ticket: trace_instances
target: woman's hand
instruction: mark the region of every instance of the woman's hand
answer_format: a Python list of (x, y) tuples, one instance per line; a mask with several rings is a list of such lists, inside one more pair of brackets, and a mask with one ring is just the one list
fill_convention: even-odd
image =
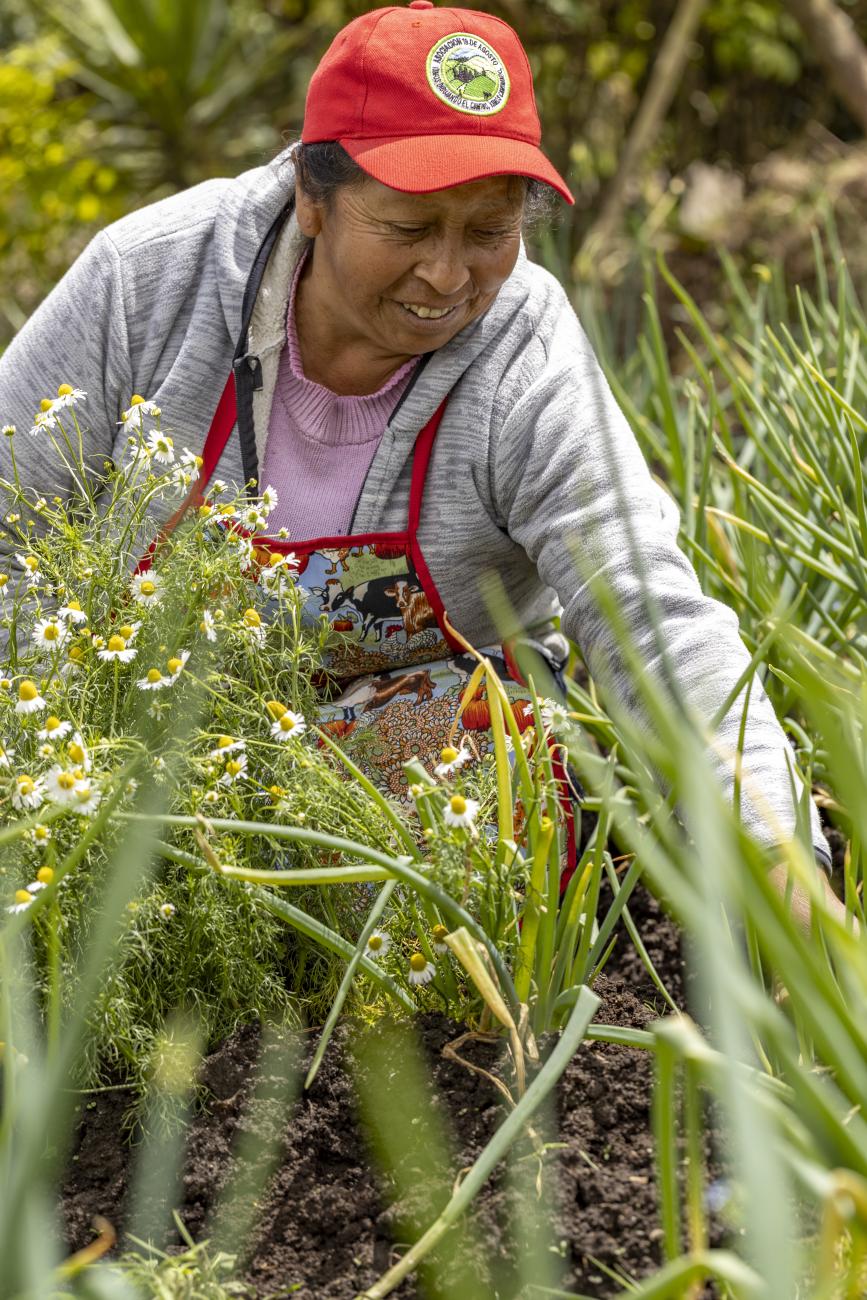
[[(811, 902), (809, 894), (798, 882), (794, 882), (791, 891), (791, 910), (794, 918), (805, 932), (809, 932), (811, 925)], [(834, 892), (825, 873), (820, 871), (821, 887), (823, 891), (825, 908), (842, 926), (849, 928), (850, 918), (844, 905)], [(781, 895), (785, 897), (790, 877), (786, 863), (780, 863), (770, 870), (769, 876)], [(851, 926), (856, 937), (860, 936), (860, 925), (857, 918), (851, 917)]]

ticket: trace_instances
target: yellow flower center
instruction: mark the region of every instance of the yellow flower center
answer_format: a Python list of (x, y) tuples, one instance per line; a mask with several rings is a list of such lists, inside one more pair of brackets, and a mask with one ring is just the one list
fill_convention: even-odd
[(32, 778), (26, 775), (18, 775), (17, 780), (18, 789), (20, 795), (25, 796), (30, 795), (35, 788), (35, 784)]
[(425, 970), (428, 964), (427, 960), (423, 953), (417, 952), (411, 955), (409, 964), (411, 970), (417, 973)]
[(372, 934), (368, 941), (368, 946), (371, 951), (379, 951), (383, 945), (383, 937), (377, 934)]
[(145, 399), (141, 396), (135, 393), (130, 400), (130, 405), (131, 407), (139, 405), (144, 403)]
[(147, 671), (146, 678), (149, 683), (155, 683), (162, 680), (162, 673), (156, 668), (152, 668)]
[(286, 715), (279, 718), (279, 726), (281, 731), (288, 732), (292, 730), (296, 724), (292, 718)]
[(77, 763), (84, 763), (85, 759), (85, 753), (83, 748), (78, 742), (71, 742), (68, 747), (68, 753), (73, 762)]
[(52, 400), (47, 398), (43, 398), (40, 402), (40, 410), (43, 412), (50, 410), (51, 406), (53, 405)]
[(119, 634), (127, 640), (134, 636), (135, 630), (132, 625), (127, 624), (119, 627)]
[(61, 384), (58, 389), (58, 397), (69, 395), (73, 392), (72, 386), (68, 384)]
[(227, 761), (226, 768), (227, 773), (233, 777), (238, 775), (243, 769), (243, 763), (235, 759)]
[(168, 659), (168, 667), (171, 673), (176, 673), (180, 671), (183, 666), (183, 660), (177, 657), (173, 657)]
[(268, 700), (265, 706), (270, 715), (276, 720), (282, 718), (287, 711), (286, 706), (275, 700)]
[(17, 889), (15, 895), (15, 902), (18, 904), (25, 904), (31, 902), (33, 896), (25, 889)]
[(84, 652), (80, 646), (73, 646), (69, 649), (69, 653), (68, 657), (73, 661), (77, 662), (84, 658)]
[(281, 564), (284, 557), (279, 552), (275, 552), (270, 556), (269, 563), (269, 567), (275, 567)]
[(80, 603), (77, 600), (73, 599), (67, 602), (67, 609), (77, 612), (82, 612)]
[(156, 585), (152, 580), (146, 579), (140, 585), (140, 594), (147, 596), (152, 596), (156, 590)]
[(76, 793), (80, 802), (85, 802), (90, 799), (92, 792), (91, 787), (87, 784), (80, 786)]
[(220, 514), (224, 516), (230, 516), (234, 514), (234, 507), (230, 505), (225, 505), (220, 508)]
[(259, 627), (261, 623), (261, 617), (255, 609), (249, 608), (244, 611), (243, 618), (244, 623), (249, 627), (254, 628)]
[(234, 743), (233, 737), (226, 735), (221, 735), (218, 740), (216, 748), (219, 749), (226, 749)]
[(39, 695), (38, 689), (32, 680), (27, 679), (21, 682), (19, 688), (19, 700), (23, 702), (29, 702), (35, 700)]
[(9, 579), (9, 575), (5, 574), (0, 574), (0, 588), (4, 587), (8, 583)]
[(61, 720), (52, 714), (45, 722), (45, 728), (47, 732), (51, 732), (58, 728), (61, 724)]
[(213, 512), (213, 507), (207, 503), (203, 503), (198, 509), (198, 514), (203, 517), (207, 517), (209, 515)]
[(60, 789), (66, 791), (72, 790), (76, 783), (76, 777), (72, 772), (62, 771), (57, 775), (57, 784)]
[(441, 750), (441, 761), (445, 764), (451, 763), (459, 756), (457, 750), (452, 747), (448, 746)]
[(463, 796), (456, 794), (450, 800), (450, 806), (453, 813), (458, 816), (465, 814), (467, 810), (467, 803)]
[(121, 635), (114, 635), (109, 638), (108, 647), (109, 652), (123, 652), (126, 648), (126, 641)]
[(0, 680), (0, 688), (4, 691), (10, 691), (12, 684), (9, 679), (4, 678)]
[[(36, 878), (39, 882), (47, 885), (53, 882), (54, 876), (54, 872), (52, 868), (47, 866), (43, 866), (38, 870)], [(36, 837), (40, 839), (39, 832), (42, 831), (44, 839), (47, 828), (41, 826), (36, 828)]]
[(43, 636), (46, 641), (53, 641), (58, 639), (60, 635), (60, 629), (58, 625), (50, 622), (44, 629)]
[(435, 942), (439, 944), (443, 943), (448, 933), (447, 927), (443, 925), (435, 925), (432, 930), (432, 936)]
[(275, 798), (279, 798), (285, 795), (285, 789), (279, 785), (275, 784), (269, 787), (269, 793)]
[(31, 555), (26, 557), (25, 558), (25, 566), (32, 571), (34, 571), (38, 568), (39, 562), (37, 557)]

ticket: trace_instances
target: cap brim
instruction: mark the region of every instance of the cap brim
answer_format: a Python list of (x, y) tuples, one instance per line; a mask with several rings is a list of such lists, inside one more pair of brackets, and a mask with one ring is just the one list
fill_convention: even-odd
[(429, 193), (487, 177), (512, 174), (523, 175), (549, 184), (568, 204), (574, 204), (574, 198), (562, 178), (541, 151), (530, 143), (485, 133), (405, 136), (396, 138), (361, 139), (340, 139), (339, 143), (366, 173), (388, 187), (407, 193)]

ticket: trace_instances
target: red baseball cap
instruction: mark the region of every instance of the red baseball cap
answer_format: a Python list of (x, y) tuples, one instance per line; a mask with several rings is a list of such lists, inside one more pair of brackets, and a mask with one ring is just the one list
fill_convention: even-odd
[(309, 85), (301, 142), (337, 141), (366, 173), (385, 185), (404, 192), (427, 193), (490, 176), (517, 173), (548, 183), (570, 204), (575, 202), (563, 179), (540, 150), (541, 132), (528, 59), (515, 31), (503, 20), (474, 10), (436, 7), (431, 0), (412, 0), (408, 6), (378, 8), (355, 19), (339, 32), (317, 67)]

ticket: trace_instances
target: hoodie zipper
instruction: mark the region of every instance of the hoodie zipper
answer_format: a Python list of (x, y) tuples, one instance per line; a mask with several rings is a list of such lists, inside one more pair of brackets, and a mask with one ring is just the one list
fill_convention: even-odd
[(260, 358), (247, 350), (249, 327), (256, 298), (270, 254), (282, 228), (294, 208), (294, 201), (290, 200), (274, 221), (265, 236), (256, 255), (245, 289), (242, 307), (242, 326), (232, 364), (235, 380), (238, 430), (245, 483), (258, 479), (259, 470), (253, 416), (253, 393), (263, 388), (262, 368)]

